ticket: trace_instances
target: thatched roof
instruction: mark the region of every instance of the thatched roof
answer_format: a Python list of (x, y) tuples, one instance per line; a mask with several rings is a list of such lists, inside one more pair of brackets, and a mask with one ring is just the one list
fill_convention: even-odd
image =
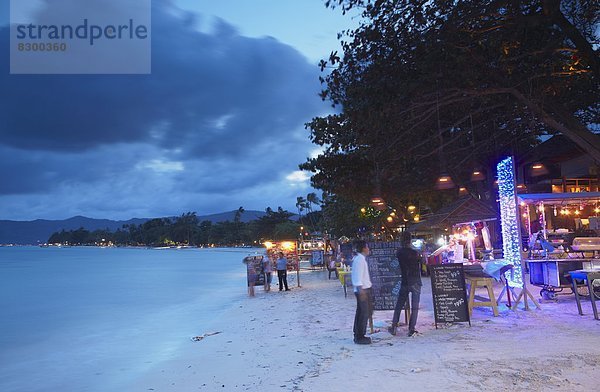
[(412, 226), (410, 231), (422, 231), (434, 229), (442, 229), (449, 228), (456, 224), (467, 223), (477, 221), (486, 221), (498, 219), (498, 213), (495, 208), (480, 200), (469, 195), (464, 196), (442, 208), (434, 213), (423, 217), (421, 222)]

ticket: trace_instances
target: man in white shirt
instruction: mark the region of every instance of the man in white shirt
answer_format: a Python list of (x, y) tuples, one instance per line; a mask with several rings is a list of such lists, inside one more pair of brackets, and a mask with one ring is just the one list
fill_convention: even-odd
[(366, 258), (369, 254), (369, 249), (365, 241), (355, 241), (355, 249), (357, 253), (352, 260), (352, 272), (351, 277), (355, 295), (357, 299), (357, 306), (354, 323), (354, 343), (359, 344), (371, 344), (371, 338), (365, 336), (367, 327), (367, 323), (372, 311), (371, 303), (372, 299), (371, 289), (372, 285), (366, 260)]

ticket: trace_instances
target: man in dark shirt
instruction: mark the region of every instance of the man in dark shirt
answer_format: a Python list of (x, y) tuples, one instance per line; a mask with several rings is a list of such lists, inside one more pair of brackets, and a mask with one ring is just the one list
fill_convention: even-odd
[(409, 293), (411, 293), (411, 311), (408, 336), (415, 336), (418, 332), (415, 328), (417, 320), (422, 283), (421, 280), (421, 271), (420, 256), (418, 252), (411, 248), (411, 234), (405, 231), (402, 236), (401, 243), (402, 247), (397, 252), (397, 256), (400, 265), (402, 278), (400, 291), (395, 308), (391, 327), (387, 329), (392, 335), (396, 335), (396, 331), (401, 311), (405, 306)]

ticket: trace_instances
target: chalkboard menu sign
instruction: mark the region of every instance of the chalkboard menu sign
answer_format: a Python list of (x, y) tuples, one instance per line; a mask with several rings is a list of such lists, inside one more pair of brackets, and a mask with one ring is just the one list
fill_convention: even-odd
[(366, 257), (369, 268), (370, 277), (372, 282), (372, 289), (374, 310), (394, 310), (401, 285), (401, 273), (399, 263), (395, 254), (400, 247), (400, 242), (369, 242), (370, 256)]
[(250, 284), (253, 281), (255, 286), (264, 285), (265, 283), (265, 278), (263, 262), (263, 256), (246, 256), (243, 261), (247, 267), (247, 277), (248, 287)]
[(431, 265), (430, 268), (432, 292), (433, 296), (434, 310), (436, 329), (438, 323), (470, 322), (464, 274), (463, 264), (459, 263), (449, 263), (451, 264)]

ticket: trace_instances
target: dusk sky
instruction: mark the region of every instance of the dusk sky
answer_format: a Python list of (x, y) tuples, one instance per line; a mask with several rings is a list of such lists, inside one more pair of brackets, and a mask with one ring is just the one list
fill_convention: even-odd
[[(176, 215), (193, 210), (200, 215), (236, 209), (240, 206), (250, 210), (281, 206), (293, 211), (296, 197), (311, 191), (307, 174), (298, 171), (298, 164), (319, 150), (309, 142), (305, 122), (332, 109), (317, 96), (320, 90), (318, 60), (338, 48), (336, 32), (357, 25), (357, 19), (323, 7), (323, 0), (199, 0), (153, 1), (152, 20), (152, 75), (9, 75), (8, 0), (2, 0), (0, 11), (0, 51), (4, 54), (0, 66), (0, 194), (0, 219), (29, 220), (38, 218), (62, 219), (77, 215), (99, 218), (122, 219)], [(52, 0), (65, 3), (65, 13), (71, 0)]]

